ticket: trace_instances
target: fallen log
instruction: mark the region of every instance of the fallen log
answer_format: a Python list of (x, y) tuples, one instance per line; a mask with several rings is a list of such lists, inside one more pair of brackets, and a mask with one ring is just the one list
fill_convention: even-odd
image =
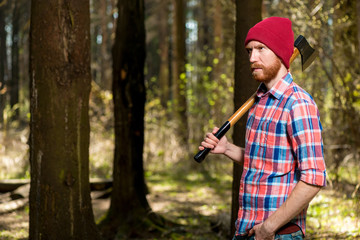
[[(0, 193), (6, 193), (15, 191), (18, 188), (26, 184), (27, 184), (31, 183), (29, 179), (7, 179), (3, 180), (0, 180)], [(91, 191), (102, 191), (108, 189), (112, 187), (112, 179), (92, 178), (90, 180), (90, 185)]]
[[(30, 180), (18, 179), (12, 179), (10, 180), (0, 180), (0, 197), (0, 214), (8, 213), (20, 209), (24, 207), (29, 203)], [(111, 179), (94, 179), (96, 178), (90, 180), (90, 187), (92, 192), (91, 194), (92, 199), (104, 199), (109, 197), (111, 193), (112, 181)]]
[(0, 205), (0, 214), (8, 213), (19, 209), (24, 207), (28, 204), (29, 200), (28, 198), (22, 198), (24, 199), (11, 200), (13, 201), (2, 203)]
[(113, 183), (113, 180), (111, 179), (95, 178), (91, 178), (90, 181), (90, 185), (91, 191), (103, 191), (108, 189), (112, 187)]
[(0, 193), (4, 193), (11, 192), (15, 190), (21, 186), (31, 183), (29, 179), (6, 179), (4, 180), (0, 180)]
[(2, 214), (14, 211), (24, 207), (28, 204), (29, 200), (29, 196), (30, 184), (26, 184), (24, 185), (19, 187), (15, 190), (11, 192), (3, 194), (0, 195), (1, 196), (0, 207), (0, 214)]

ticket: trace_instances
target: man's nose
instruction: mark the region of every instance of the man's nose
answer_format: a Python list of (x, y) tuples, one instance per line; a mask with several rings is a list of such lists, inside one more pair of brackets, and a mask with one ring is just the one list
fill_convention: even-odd
[(258, 59), (258, 53), (254, 48), (254, 51), (253, 49), (249, 55), (249, 61), (252, 63), (257, 61)]

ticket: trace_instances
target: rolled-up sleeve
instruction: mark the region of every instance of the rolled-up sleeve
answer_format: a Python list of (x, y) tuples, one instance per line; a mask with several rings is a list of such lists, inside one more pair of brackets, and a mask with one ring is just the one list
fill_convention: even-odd
[(312, 185), (322, 186), (326, 186), (326, 170), (323, 151), (323, 144), (321, 132), (322, 128), (320, 121), (320, 117), (318, 109), (314, 102), (303, 99), (296, 100), (292, 107), (289, 115), (291, 120), (288, 123), (288, 128), (289, 136), (295, 156), (299, 163), (298, 167), (301, 172), (300, 180)]

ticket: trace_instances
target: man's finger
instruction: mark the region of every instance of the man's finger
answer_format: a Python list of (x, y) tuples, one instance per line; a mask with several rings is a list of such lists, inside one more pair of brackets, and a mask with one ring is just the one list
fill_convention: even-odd
[(218, 133), (216, 132), (220, 129), (218, 127), (214, 127), (213, 131), (212, 132), (213, 134)]

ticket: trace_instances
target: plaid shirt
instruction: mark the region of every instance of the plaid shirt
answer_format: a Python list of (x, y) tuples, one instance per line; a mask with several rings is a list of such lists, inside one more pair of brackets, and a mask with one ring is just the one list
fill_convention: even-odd
[[(264, 221), (285, 202), (299, 180), (313, 185), (324, 186), (326, 176), (321, 133), (322, 128), (317, 107), (312, 97), (294, 82), (289, 72), (285, 77), (275, 84), (273, 88), (266, 92), (264, 84), (260, 85), (255, 103), (250, 110), (246, 130), (246, 142), (243, 173), (240, 184), (239, 197), (239, 207), (238, 218), (236, 222), (236, 235), (245, 235), (255, 225)], [(306, 208), (291, 221), (301, 227), (305, 234)]]

